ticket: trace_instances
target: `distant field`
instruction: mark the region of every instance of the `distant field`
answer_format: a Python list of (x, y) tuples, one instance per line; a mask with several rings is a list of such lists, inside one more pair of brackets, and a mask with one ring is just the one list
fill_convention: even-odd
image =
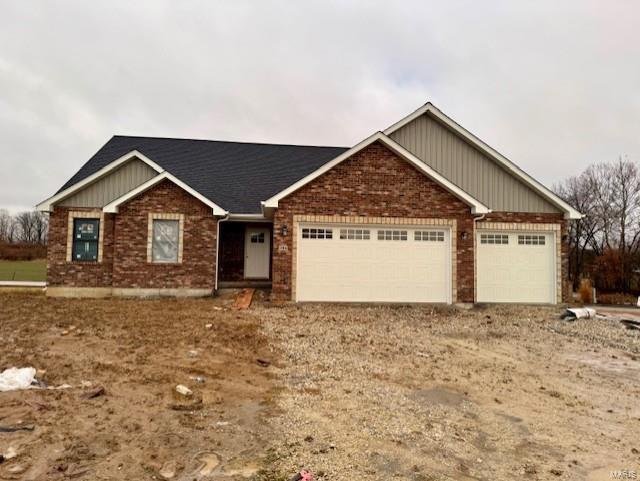
[(8, 281), (12, 280), (21, 281), (45, 281), (46, 277), (46, 260), (42, 259), (37, 260), (27, 261), (16, 261), (0, 260), (0, 281)]

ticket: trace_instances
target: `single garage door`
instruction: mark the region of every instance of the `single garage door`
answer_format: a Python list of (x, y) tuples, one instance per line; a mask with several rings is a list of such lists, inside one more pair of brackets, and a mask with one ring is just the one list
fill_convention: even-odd
[(328, 224), (324, 225), (300, 224), (298, 229), (297, 250), (296, 301), (374, 302), (420, 302), (451, 303), (450, 252), (450, 233), (449, 228), (358, 225)]
[(478, 231), (477, 236), (477, 302), (513, 303), (555, 303), (555, 244), (554, 233), (538, 232), (530, 232)]

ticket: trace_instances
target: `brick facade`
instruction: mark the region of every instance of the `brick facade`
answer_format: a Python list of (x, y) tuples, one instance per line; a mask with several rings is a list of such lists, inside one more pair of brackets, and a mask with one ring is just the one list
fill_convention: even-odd
[[(102, 262), (66, 262), (68, 208), (56, 207), (50, 218), (50, 231), (48, 255), (48, 281), (50, 286), (131, 288), (148, 289), (214, 289), (215, 281), (217, 219), (212, 216), (211, 208), (169, 181), (164, 181), (119, 207), (119, 214), (106, 214), (100, 233), (104, 242)], [(159, 264), (147, 262), (147, 251), (149, 214), (184, 214), (184, 221), (182, 262), (173, 264)]]
[[(50, 218), (48, 261), (48, 281), (50, 286), (128, 289), (215, 289), (217, 221), (210, 208), (171, 182), (164, 181), (121, 206), (118, 214), (104, 214), (100, 232), (102, 239), (102, 262), (75, 262), (67, 260), (69, 217), (75, 211), (96, 211), (92, 209), (56, 207)], [(291, 300), (295, 287), (294, 260), (294, 220), (314, 216), (330, 216), (336, 219), (357, 218), (358, 222), (372, 220), (376, 223), (390, 222), (410, 224), (418, 219), (422, 222), (439, 222), (452, 227), (453, 269), (453, 302), (472, 303), (475, 299), (474, 217), (467, 205), (381, 144), (375, 143), (362, 150), (329, 171), (280, 201), (273, 223), (272, 274), (273, 298), (283, 300)], [(148, 261), (149, 220), (153, 214), (183, 215), (183, 248), (181, 264), (155, 264)], [(568, 300), (570, 291), (566, 282), (568, 266), (567, 223), (562, 214), (495, 212), (485, 216), (479, 223), (543, 224), (560, 227), (562, 300)], [(248, 224), (230, 223), (221, 226), (221, 280), (242, 280), (244, 263), (244, 230)]]
[[(292, 281), (293, 215), (314, 215), (401, 218), (424, 218), (456, 220), (457, 255), (456, 259), (457, 281), (457, 298), (453, 302), (474, 302), (474, 286), (473, 217), (468, 206), (381, 144), (375, 143), (362, 150), (329, 171), (280, 201), (274, 219), (274, 241), (272, 267), (272, 288), (274, 298), (284, 300), (292, 299)], [(287, 235), (283, 235), (284, 226), (287, 230)]]

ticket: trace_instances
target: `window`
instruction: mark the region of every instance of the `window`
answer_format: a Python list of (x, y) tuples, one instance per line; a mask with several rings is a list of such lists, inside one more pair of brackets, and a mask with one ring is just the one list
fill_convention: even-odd
[(370, 231), (366, 229), (340, 229), (340, 239), (357, 240), (370, 240)]
[(259, 232), (261, 233), (252, 233), (250, 237), (250, 243), (255, 244), (264, 244), (265, 242), (265, 236), (264, 232)]
[(157, 263), (177, 263), (179, 259), (180, 229), (179, 220), (161, 219), (153, 219), (152, 256), (152, 262)]
[(444, 231), (414, 231), (414, 240), (419, 241), (440, 242), (444, 242), (445, 238), (445, 234)]
[(99, 236), (100, 220), (96, 218), (73, 218), (73, 236), (72, 259), (76, 261), (88, 261), (93, 262), (98, 261), (99, 247)]
[(508, 243), (508, 234), (481, 234), (481, 244), (494, 244), (507, 245)]
[(403, 241), (407, 241), (407, 230), (378, 230), (377, 236), (378, 240), (386, 240)]
[(518, 235), (518, 245), (545, 245), (546, 240), (544, 235)]
[(302, 228), (302, 239), (332, 239), (332, 229), (318, 228)]

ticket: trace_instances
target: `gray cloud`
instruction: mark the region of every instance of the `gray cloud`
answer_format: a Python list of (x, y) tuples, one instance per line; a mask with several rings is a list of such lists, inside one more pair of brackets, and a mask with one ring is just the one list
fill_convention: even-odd
[(591, 162), (615, 159), (620, 153), (640, 161), (640, 65), (635, 28), (640, 20), (640, 4), (634, 1), (496, 2), (355, 2), (231, 1), (227, 2), (161, 1), (113, 2), (0, 0), (0, 166), (4, 175), (0, 206), (29, 206), (50, 195), (114, 133), (123, 134), (351, 146), (374, 131), (384, 128), (429, 100), (546, 184), (579, 172)]

